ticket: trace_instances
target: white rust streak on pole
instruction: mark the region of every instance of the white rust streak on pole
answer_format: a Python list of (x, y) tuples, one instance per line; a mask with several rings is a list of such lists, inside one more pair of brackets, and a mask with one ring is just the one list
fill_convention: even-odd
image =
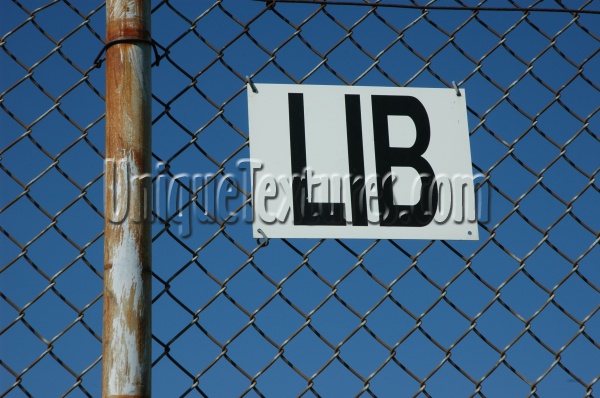
[(132, 398), (151, 397), (151, 228), (150, 219), (151, 177), (151, 57), (150, 0), (108, 0), (106, 4), (107, 14), (107, 31), (106, 40), (109, 45), (106, 52), (106, 142), (105, 207), (104, 287), (102, 396), (112, 398)]

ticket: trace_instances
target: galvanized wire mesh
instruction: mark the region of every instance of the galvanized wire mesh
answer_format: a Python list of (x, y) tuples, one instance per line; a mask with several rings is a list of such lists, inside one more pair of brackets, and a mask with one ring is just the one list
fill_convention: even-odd
[[(155, 190), (154, 222), (153, 387), (156, 396), (591, 396), (600, 373), (600, 314), (599, 186), (596, 179), (599, 170), (600, 38), (598, 13), (576, 11), (599, 9), (594, 1), (504, 3), (492, 10), (484, 2), (434, 2), (422, 7), (412, 2), (394, 2), (409, 8), (240, 1), (193, 2), (172, 0), (153, 3), (153, 37), (160, 55), (153, 67)], [(0, 170), (0, 396), (100, 396), (102, 297), (102, 186), (104, 139), (104, 70), (92, 64), (104, 42), (104, 4), (72, 1), (18, 2), (3, 3), (0, 61)], [(251, 213), (249, 189), (236, 162), (248, 156), (246, 75), (256, 82), (441, 87), (450, 87), (453, 80), (466, 89), (474, 169), (485, 200), (478, 242), (325, 240), (254, 240), (243, 215)], [(233, 197), (228, 211), (207, 199), (223, 186)]]

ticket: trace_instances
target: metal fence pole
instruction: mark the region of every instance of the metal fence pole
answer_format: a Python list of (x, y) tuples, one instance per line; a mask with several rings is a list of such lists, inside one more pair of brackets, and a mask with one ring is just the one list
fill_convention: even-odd
[(103, 352), (103, 397), (149, 397), (151, 392), (151, 233), (149, 199), (151, 195), (151, 69), (150, 0), (108, 0), (106, 4), (107, 13), (106, 60), (106, 142), (105, 209)]

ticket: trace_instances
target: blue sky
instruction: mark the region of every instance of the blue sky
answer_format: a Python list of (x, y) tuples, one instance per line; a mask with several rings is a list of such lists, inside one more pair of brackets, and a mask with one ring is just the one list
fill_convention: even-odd
[[(154, 222), (153, 386), (154, 396), (238, 396), (250, 388), (250, 379), (262, 371), (248, 396), (296, 396), (310, 386), (307, 396), (356, 396), (373, 373), (368, 391), (377, 396), (417, 396), (425, 378), (423, 395), (460, 397), (474, 394), (479, 380), (483, 396), (526, 396), (537, 379), (538, 396), (582, 396), (599, 375), (600, 349), (599, 187), (594, 179), (599, 169), (600, 33), (597, 14), (539, 13), (472, 11), (429, 11), (424, 18), (420, 10), (335, 6), (277, 4), (274, 10), (264, 10), (264, 2), (241, 0), (179, 2), (153, 2), (153, 36), (162, 60), (153, 69), (153, 147), (155, 163), (168, 162), (171, 174), (228, 172), (244, 178), (235, 161), (249, 156), (247, 99), (244, 77), (253, 74), (255, 82), (446, 88), (454, 81), (466, 90), (473, 169), (490, 177), (484, 189), (490, 200), (490, 219), (479, 227), (479, 242), (271, 239), (268, 247), (258, 247), (248, 223), (211, 224), (192, 219), (189, 237), (180, 236), (177, 216), (169, 226)], [(0, 19), (3, 40), (0, 59), (0, 394), (11, 396), (74, 396), (100, 396), (102, 309), (104, 99), (104, 67), (93, 69), (93, 61), (103, 45), (105, 10), (100, 2), (78, 1), (64, 2), (28, 1), (3, 3)], [(483, 6), (513, 7), (510, 1), (487, 2)], [(560, 8), (556, 2), (542, 1), (535, 6)], [(232, 203), (239, 207), (246, 201), (240, 194)], [(577, 8), (587, 3), (573, 0), (568, 7)], [(587, 9), (598, 9), (598, 2), (588, 2)], [(24, 9), (37, 12), (31, 21)]]

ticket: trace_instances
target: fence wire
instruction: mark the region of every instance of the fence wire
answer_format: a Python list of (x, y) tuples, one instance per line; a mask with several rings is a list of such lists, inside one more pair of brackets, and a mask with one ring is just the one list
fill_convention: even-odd
[[(352, 7), (351, 2), (239, 1), (197, 2), (166, 0), (153, 2), (153, 37), (158, 55), (153, 65), (154, 238), (153, 243), (153, 393), (163, 396), (592, 396), (600, 374), (600, 234), (599, 187), (600, 23), (598, 2), (588, 1), (475, 2), (377, 2), (377, 6)], [(0, 187), (0, 396), (100, 396), (103, 250), (104, 68), (93, 63), (104, 44), (105, 10), (102, 2), (15, 0), (3, 3), (0, 61)], [(248, 156), (246, 75), (256, 82), (433, 87), (452, 87), (453, 81), (466, 90), (474, 172), (481, 175), (477, 188), (483, 193), (478, 242), (252, 239), (247, 217), (251, 212), (250, 191), (238, 162)], [(220, 188), (231, 196), (228, 209), (211, 199)]]

